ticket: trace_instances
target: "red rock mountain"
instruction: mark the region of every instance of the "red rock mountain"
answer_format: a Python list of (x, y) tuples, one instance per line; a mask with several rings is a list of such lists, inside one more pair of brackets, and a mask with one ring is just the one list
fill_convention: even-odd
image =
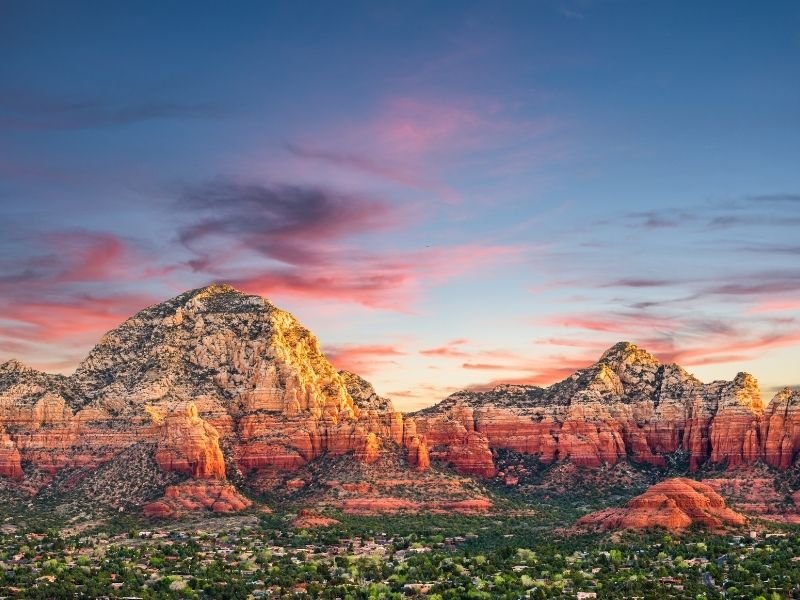
[(732, 467), (761, 460), (783, 469), (793, 463), (800, 449), (800, 394), (787, 390), (778, 394), (765, 411), (756, 381), (750, 374), (739, 373), (734, 380), (703, 383), (675, 364), (662, 364), (646, 351), (628, 343), (620, 343), (606, 351), (597, 363), (548, 388), (505, 384), (486, 392), (460, 391), (437, 405), (407, 416), (407, 421), (413, 421), (415, 434), (425, 436), (431, 458), (452, 462), (461, 471), (486, 476), (493, 474), (493, 450), (506, 449), (538, 456), (542, 463), (566, 460), (588, 468), (629, 460), (664, 467), (668, 454), (685, 454), (692, 472), (705, 462)]
[[(105, 335), (70, 377), (41, 373), (12, 360), (0, 365), (0, 477), (21, 494), (37, 493), (70, 474), (71, 480), (86, 477), (140, 448), (146, 464), (172, 481), (163, 498), (147, 497), (149, 515), (171, 515), (199, 507), (236, 511), (249, 503), (228, 480), (253, 490), (291, 492), (304, 489), (318, 474), (319, 459), (352, 461), (348, 477), (369, 477), (367, 498), (357, 482), (328, 481), (326, 485), (353, 505), (381, 501), (387, 506), (449, 506), (453, 501), (474, 507), (491, 504), (480, 490), (442, 470), (430, 471), (431, 460), (448, 463), (464, 474), (487, 478), (497, 474), (495, 455), (500, 448), (535, 455), (544, 463), (567, 460), (589, 468), (629, 459), (663, 466), (668, 455), (685, 453), (693, 470), (705, 462), (735, 466), (761, 459), (781, 469), (791, 465), (800, 451), (800, 394), (784, 391), (764, 410), (755, 379), (742, 373), (733, 381), (704, 384), (676, 365), (664, 365), (632, 344), (620, 343), (605, 353), (597, 363), (548, 388), (502, 385), (489, 392), (462, 391), (426, 410), (404, 416), (355, 374), (337, 371), (324, 356), (317, 339), (292, 316), (258, 296), (247, 295), (223, 284), (190, 291), (140, 312)], [(425, 486), (431, 495), (422, 503), (397, 497), (400, 482)]]
[(687, 528), (695, 524), (717, 530), (729, 526), (740, 526), (746, 524), (746, 517), (726, 507), (722, 497), (706, 484), (686, 478), (672, 478), (651, 486), (645, 493), (630, 500), (624, 507), (607, 509), (584, 516), (578, 522), (578, 526), (593, 527), (604, 529), (640, 529), (654, 527), (660, 527), (672, 530), (679, 530)]
[(38, 492), (61, 472), (82, 469), (82, 474), (112, 461), (125, 450), (140, 444), (152, 449), (154, 462), (162, 472), (178, 474), (191, 481), (169, 487), (163, 499), (148, 504), (147, 513), (163, 516), (202, 506), (219, 510), (237, 509), (249, 503), (225, 482), (233, 474), (257, 491), (284, 486), (293, 473), (322, 457), (351, 456), (354, 461), (372, 465), (389, 453), (406, 461), (409, 469), (426, 469), (429, 463), (424, 442), (404, 427), (404, 418), (387, 399), (379, 397), (367, 382), (352, 373), (338, 372), (322, 354), (318, 340), (291, 316), (260, 297), (247, 295), (228, 286), (217, 285), (191, 291), (146, 309), (105, 335), (70, 377), (44, 374), (12, 361), (0, 365), (0, 475), (13, 480), (24, 480), (26, 490)]

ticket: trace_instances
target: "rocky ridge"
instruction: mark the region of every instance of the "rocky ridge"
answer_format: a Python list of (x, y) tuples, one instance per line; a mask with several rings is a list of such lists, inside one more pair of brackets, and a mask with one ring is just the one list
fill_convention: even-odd
[(756, 380), (749, 374), (739, 373), (734, 380), (703, 383), (677, 365), (660, 363), (655, 357), (632, 344), (622, 342), (606, 351), (597, 363), (548, 388), (505, 384), (488, 391), (460, 391), (435, 406), (407, 416), (407, 420), (415, 422), (415, 431), (424, 434), (432, 457), (453, 463), (459, 470), (487, 476), (492, 475), (494, 449), (506, 449), (535, 456), (546, 465), (563, 459), (592, 469), (626, 460), (664, 467), (670, 455), (686, 454), (691, 472), (706, 464), (734, 467), (762, 460), (781, 469), (792, 465), (800, 449), (800, 394), (786, 390), (777, 395), (765, 411)]

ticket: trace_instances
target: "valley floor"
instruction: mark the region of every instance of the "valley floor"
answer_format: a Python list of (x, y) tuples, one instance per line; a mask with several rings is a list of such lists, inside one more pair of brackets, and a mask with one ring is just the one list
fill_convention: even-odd
[(503, 506), (493, 515), (401, 514), (381, 517), (355, 516), (328, 509), (324, 514), (300, 512), (292, 505), (277, 506), (271, 515), (254, 508), (238, 515), (197, 517), (175, 522), (144, 519), (139, 513), (116, 512), (100, 516), (83, 513), (58, 517), (52, 506), (6, 504), (0, 508), (0, 597), (29, 599), (71, 598), (342, 598), (583, 598), (760, 598), (771, 599), (800, 597), (800, 527), (753, 518), (746, 528), (714, 533), (691, 529), (680, 535), (657, 530), (644, 533), (586, 533), (571, 527), (577, 517), (599, 506), (622, 503), (643, 485), (636, 472), (611, 474), (631, 487), (611, 486), (605, 494), (591, 494), (589, 486), (564, 489), (559, 482), (568, 474), (555, 472), (521, 496), (513, 490), (494, 489)]

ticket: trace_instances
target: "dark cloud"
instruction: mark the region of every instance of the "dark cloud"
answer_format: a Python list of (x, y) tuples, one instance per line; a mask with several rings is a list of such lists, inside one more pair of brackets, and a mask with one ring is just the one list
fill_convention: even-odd
[(619, 287), (642, 288), (648, 288), (672, 286), (681, 283), (675, 280), (661, 279), (635, 278), (623, 278), (603, 284), (602, 287)]
[(178, 202), (180, 212), (198, 217), (179, 230), (179, 239), (185, 246), (198, 254), (195, 265), (209, 266), (208, 257), (204, 246), (216, 238), (226, 238), (245, 249), (286, 264), (311, 266), (323, 263), (330, 255), (329, 242), (388, 227), (395, 224), (395, 212), (388, 203), (332, 191), (324, 188), (292, 185), (243, 184), (221, 180), (198, 186), (187, 188)]
[(313, 186), (246, 184), (220, 180), (186, 189), (173, 208), (185, 221), (178, 231), (178, 240), (191, 252), (190, 267), (216, 279), (221, 278), (247, 290), (265, 295), (290, 295), (357, 303), (368, 306), (405, 311), (426, 282), (439, 282), (519, 255), (523, 248), (496, 245), (472, 244), (389, 251), (358, 247), (351, 243), (358, 236), (377, 233), (406, 223), (408, 215), (384, 201)]
[(752, 253), (767, 254), (800, 255), (800, 245), (786, 244), (774, 244), (754, 245), (744, 245), (735, 249), (739, 251)]
[(688, 226), (720, 229), (761, 226), (770, 227), (795, 227), (800, 225), (800, 216), (797, 211), (800, 206), (800, 194), (784, 193), (746, 196), (735, 199), (702, 203), (691, 207), (667, 207), (650, 211), (632, 212), (623, 215), (629, 223), (628, 227), (636, 229), (664, 229)]
[(693, 216), (685, 213), (679, 214), (673, 211), (648, 211), (646, 212), (639, 212), (629, 213), (626, 217), (633, 222), (628, 226), (632, 228), (661, 229), (678, 227), (684, 223), (693, 220)]
[(744, 296), (764, 296), (783, 293), (791, 293), (800, 291), (800, 271), (768, 271), (752, 273), (740, 277), (735, 281), (729, 281), (710, 286), (698, 293), (698, 297), (706, 294)]
[(800, 204), (800, 194), (785, 193), (781, 194), (770, 194), (749, 196), (748, 198), (752, 203), (763, 204), (776, 203), (780, 204), (785, 203), (796, 203)]
[(165, 98), (151, 98), (139, 100), (118, 100), (94, 98), (88, 99), (75, 99), (54, 96), (31, 90), (0, 89), (0, 130), (13, 131), (52, 130), (69, 130), (106, 127), (159, 119), (200, 118), (212, 118), (220, 116), (223, 112), (219, 106), (212, 103), (194, 102), (181, 102)]

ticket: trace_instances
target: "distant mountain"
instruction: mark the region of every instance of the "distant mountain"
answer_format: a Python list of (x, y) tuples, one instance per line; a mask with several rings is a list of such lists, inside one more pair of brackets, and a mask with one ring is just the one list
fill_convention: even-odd
[[(608, 350), (595, 364), (550, 387), (500, 386), (489, 392), (462, 391), (425, 410), (404, 416), (357, 374), (336, 370), (322, 353), (316, 337), (289, 314), (260, 297), (245, 294), (225, 285), (215, 285), (187, 292), (138, 313), (104, 336), (71, 377), (48, 375), (12, 361), (0, 365), (0, 495), (11, 500), (43, 495), (78, 502), (89, 494), (107, 507), (140, 509), (153, 516), (174, 516), (192, 510), (237, 511), (252, 505), (252, 498), (281, 498), (357, 512), (393, 512), (402, 510), (483, 511), (492, 506), (492, 496), (480, 482), (435, 465), (450, 465), (462, 474), (493, 479), (498, 473), (498, 452), (511, 451), (548, 465), (563, 460), (591, 469), (629, 460), (662, 467), (685, 458), (689, 471), (708, 463), (733, 467), (761, 461), (778, 468), (791, 467), (800, 449), (800, 394), (785, 389), (764, 409), (755, 379), (743, 372), (730, 382), (702, 383), (676, 365), (665, 365), (632, 344), (620, 343)], [(514, 485), (514, 466), (503, 465), (505, 481)]]
[(627, 460), (665, 467), (668, 459), (686, 457), (690, 472), (707, 463), (731, 467), (760, 461), (784, 469), (794, 463), (800, 448), (800, 394), (787, 389), (777, 394), (765, 409), (756, 380), (748, 373), (739, 373), (733, 381), (701, 382), (676, 364), (663, 364), (643, 349), (622, 341), (605, 352), (598, 362), (549, 387), (501, 385), (488, 392), (460, 391), (434, 406), (407, 416), (416, 425), (416, 433), (426, 439), (432, 458), (453, 461), (462, 471), (491, 476), (493, 468), (492, 450), (501, 449), (536, 455), (545, 463), (567, 460), (582, 466), (594, 468)]

